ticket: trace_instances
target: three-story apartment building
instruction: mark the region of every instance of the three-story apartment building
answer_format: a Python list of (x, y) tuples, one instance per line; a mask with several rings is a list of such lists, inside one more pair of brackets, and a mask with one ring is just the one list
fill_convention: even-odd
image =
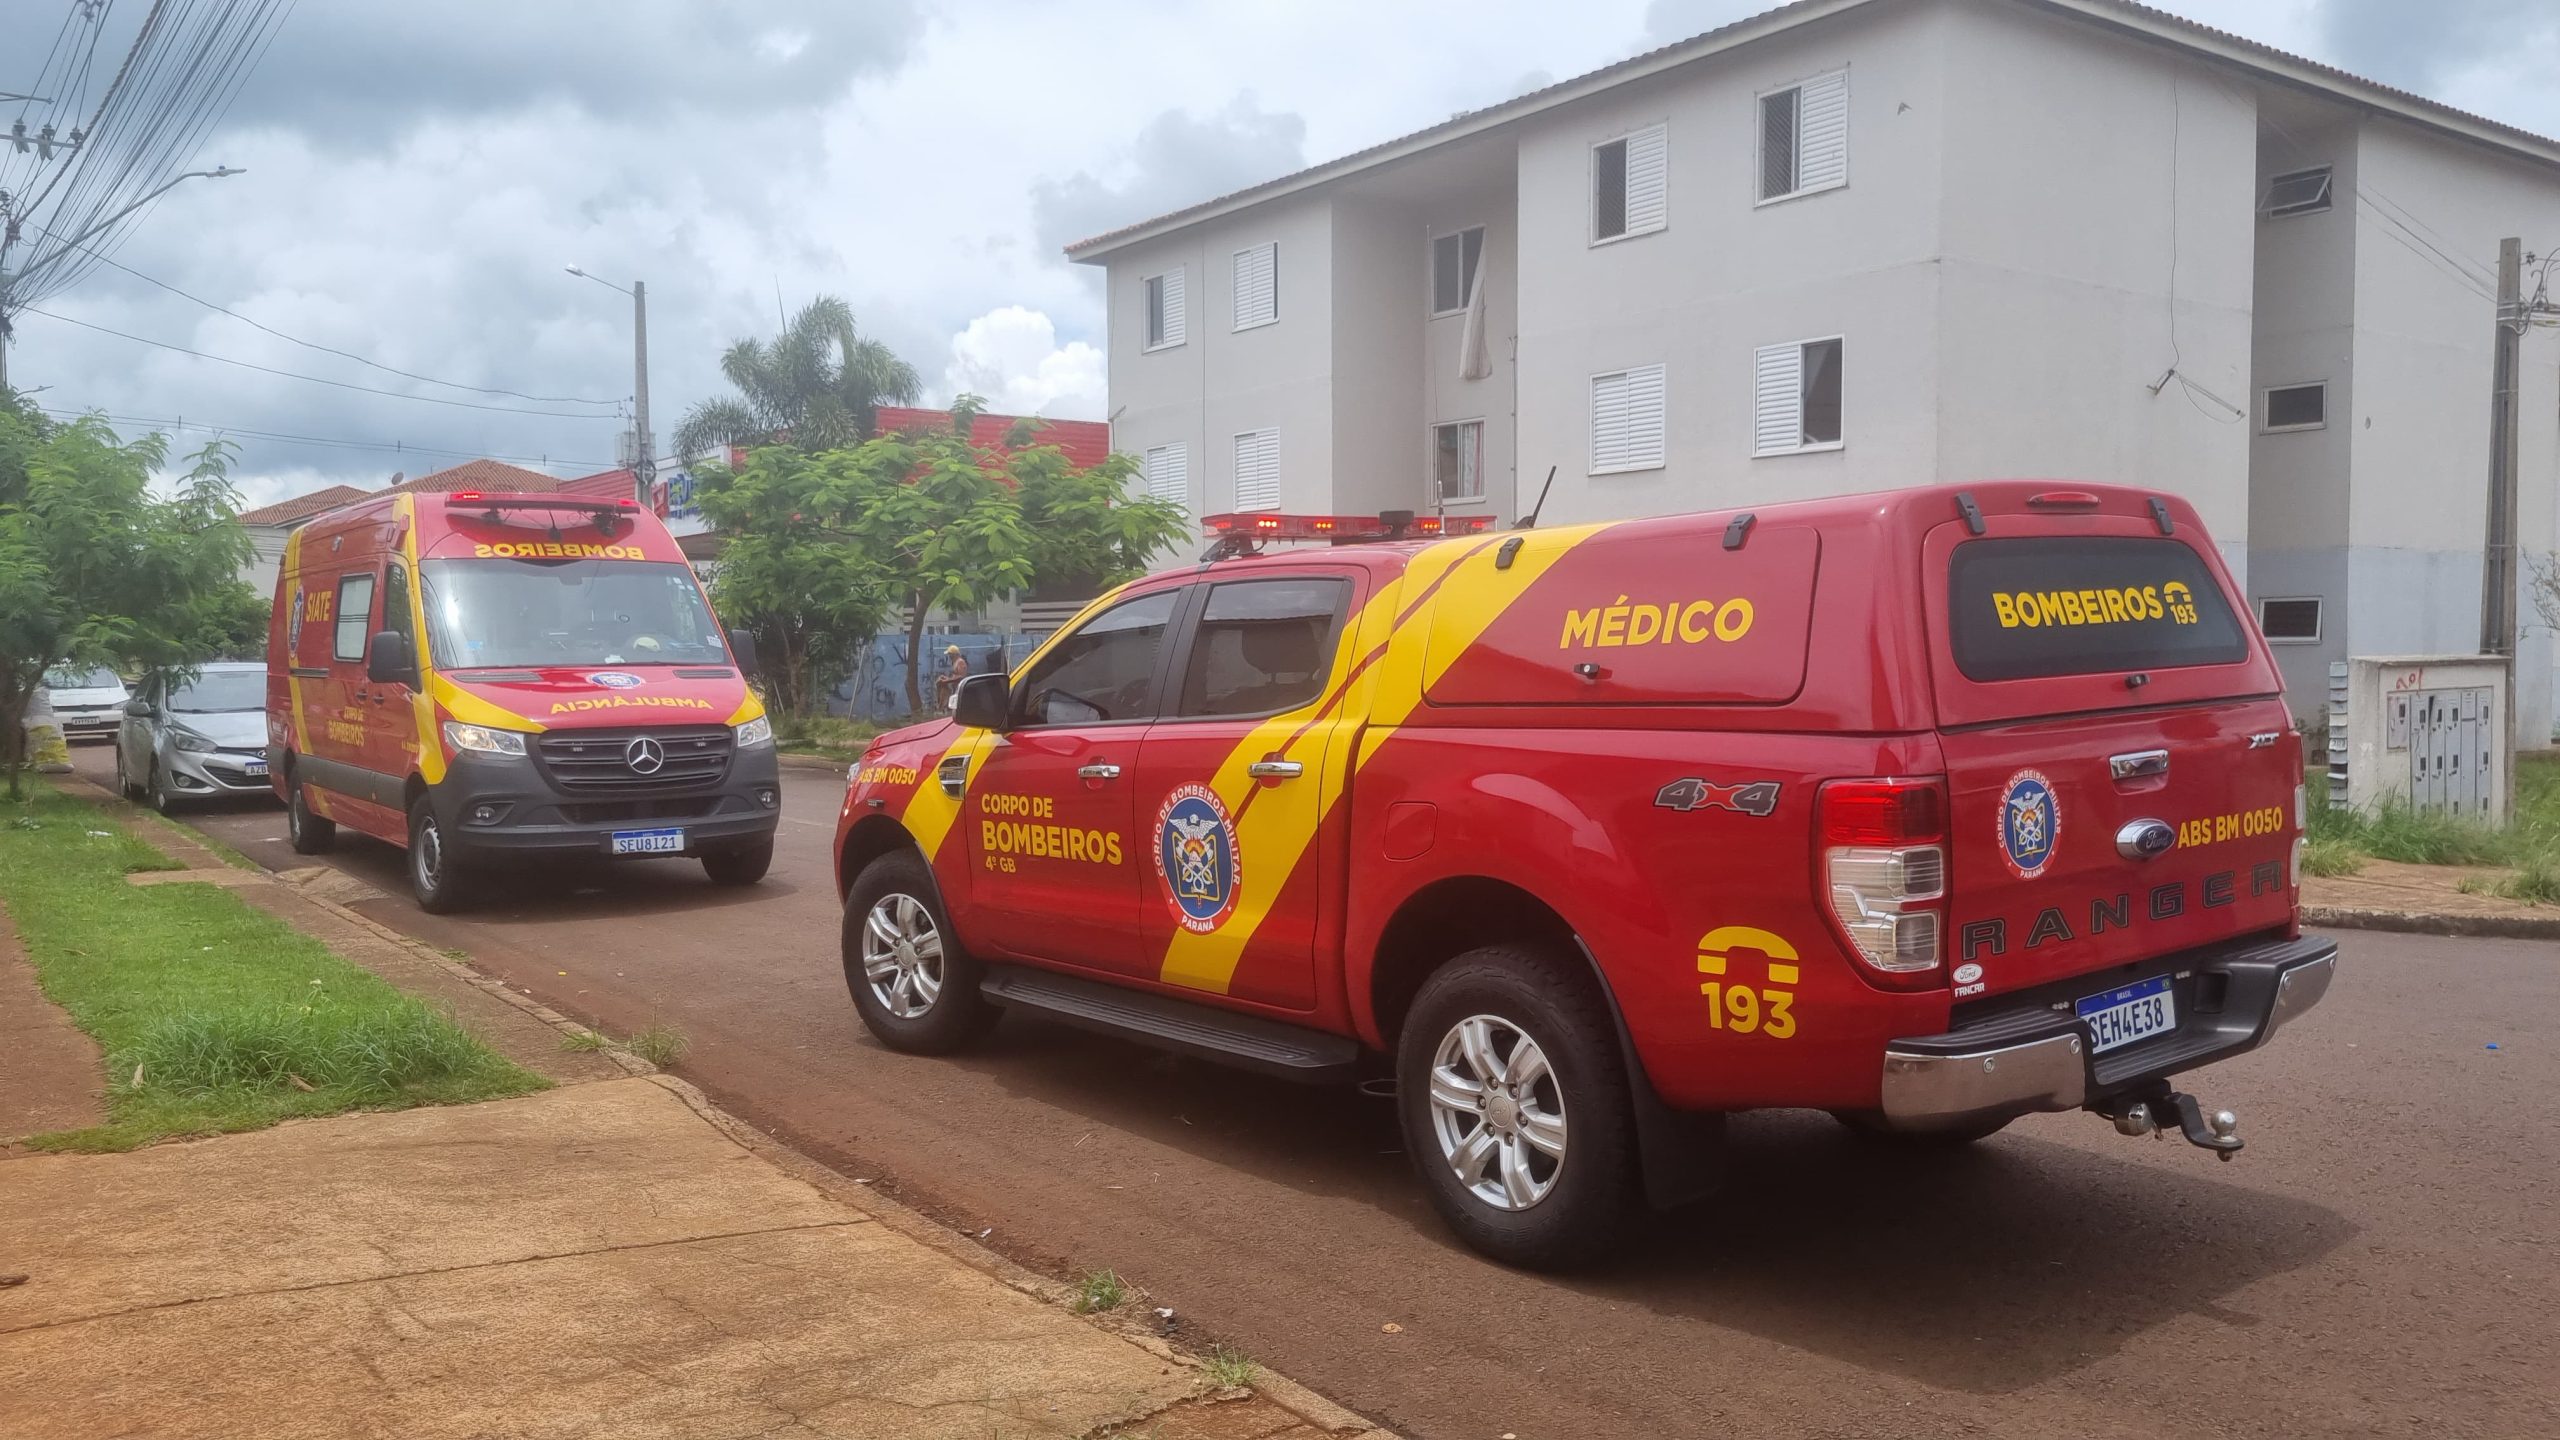
[[(1117, 448), (1141, 456), (1150, 488), (1201, 513), (1231, 510), (1478, 512), (1556, 522), (1664, 513), (1969, 478), (2045, 476), (2161, 486), (2196, 502), (2260, 605), (2301, 714), (2321, 712), (2329, 662), (2356, 654), (2477, 648), (2494, 312), (2487, 289), (2501, 236), (2560, 250), (2560, 145), (2122, 0), (1806, 0), (1326, 164), (1069, 247), (1071, 258), (1108, 267), (1110, 399)], [(2531, 558), (2560, 545), (2560, 331), (2535, 329), (2525, 340), (2522, 533)], [(2552, 731), (2552, 637), (2527, 603), (2521, 732)]]

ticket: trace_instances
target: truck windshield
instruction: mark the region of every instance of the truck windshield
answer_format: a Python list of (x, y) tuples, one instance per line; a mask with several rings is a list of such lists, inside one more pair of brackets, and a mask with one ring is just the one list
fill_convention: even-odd
[(263, 670), (220, 670), (199, 672), (192, 680), (171, 689), (167, 708), (178, 713), (216, 713), (262, 710), (266, 703), (266, 678)]
[(569, 560), (474, 559), (430, 561), (421, 568), (431, 654), (438, 664), (454, 669), (647, 664), (725, 664), (729, 658), (690, 569), (678, 564), (590, 558)]
[(2166, 538), (2047, 536), (1972, 540), (1954, 548), (1948, 592), (1952, 649), (1959, 670), (1972, 681), (1992, 681), (2231, 664), (2247, 658), (2247, 632), (2199, 555), (2182, 542)]

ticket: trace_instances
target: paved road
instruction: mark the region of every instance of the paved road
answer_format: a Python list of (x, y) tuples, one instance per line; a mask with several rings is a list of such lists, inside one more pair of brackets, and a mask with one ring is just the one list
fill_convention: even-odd
[[(690, 862), (644, 861), (576, 878), (528, 880), (473, 917), (427, 918), (406, 900), (395, 851), (353, 838), (331, 862), (387, 892), (359, 909), (473, 959), (559, 1008), (618, 1032), (666, 1019), (694, 1040), (681, 1073), (791, 1142), (1036, 1264), (1063, 1272), (1112, 1266), (1178, 1312), (1187, 1336), (1218, 1338), (1418, 1437), (2409, 1435), (2560, 1435), (2560, 1106), (2560, 946), (2353, 934), (2330, 1001), (2272, 1049), (2214, 1071), (2199, 1093), (2242, 1114), (2249, 1152), (2227, 1165), (2183, 1144), (2125, 1140), (2089, 1116), (2033, 1117), (1969, 1155), (1933, 1164), (1888, 1161), (1855, 1147), (1820, 1116), (1760, 1116), (1736, 1125), (1737, 1184), (1720, 1200), (1648, 1223), (1617, 1268), (1567, 1281), (1505, 1271), (1453, 1245), (1418, 1199), (1385, 1101), (1261, 1081), (1036, 1023), (1008, 1022), (982, 1051), (952, 1062), (895, 1057), (861, 1031), (843, 991), (827, 851), (840, 786), (832, 775), (788, 771), (782, 853), (768, 882), (749, 893), (713, 889)], [(195, 817), (204, 828), (272, 867), (291, 864), (278, 811), (248, 807)], [(79, 755), (103, 780), (104, 750)]]

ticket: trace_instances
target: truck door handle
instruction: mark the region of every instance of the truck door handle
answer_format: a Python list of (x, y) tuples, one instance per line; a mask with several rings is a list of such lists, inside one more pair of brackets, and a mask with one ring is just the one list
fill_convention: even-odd
[(1305, 768), (1301, 762), (1285, 760), (1266, 760), (1253, 761), (1248, 767), (1248, 774), (1251, 778), (1271, 780), (1294, 778), (1303, 774)]
[(1078, 771), (1079, 776), (1088, 780), (1110, 780), (1118, 778), (1122, 768), (1115, 764), (1104, 762), (1083, 765)]
[(2131, 779), (2166, 775), (2169, 768), (2169, 753), (2165, 748), (2111, 756), (2108, 762), (2112, 778), (2120, 782)]

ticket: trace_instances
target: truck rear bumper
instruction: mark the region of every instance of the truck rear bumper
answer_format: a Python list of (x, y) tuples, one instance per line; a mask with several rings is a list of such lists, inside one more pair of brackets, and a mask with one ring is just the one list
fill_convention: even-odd
[[(2334, 974), (2337, 946), (2327, 939), (2308, 937), (2296, 940), (2248, 941), (2165, 957), (2123, 978), (2172, 973), (2185, 986), (2177, 1029), (2100, 1055), (2087, 1024), (2073, 1013), (2033, 1002), (1982, 1015), (1946, 1034), (1899, 1039), (1888, 1044), (1883, 1063), (1881, 1111), (1896, 1128), (1922, 1130), (2000, 1114), (2073, 1110), (2255, 1048), (2323, 999)], [(2086, 976), (2082, 986), (2093, 992), (2122, 981)]]

